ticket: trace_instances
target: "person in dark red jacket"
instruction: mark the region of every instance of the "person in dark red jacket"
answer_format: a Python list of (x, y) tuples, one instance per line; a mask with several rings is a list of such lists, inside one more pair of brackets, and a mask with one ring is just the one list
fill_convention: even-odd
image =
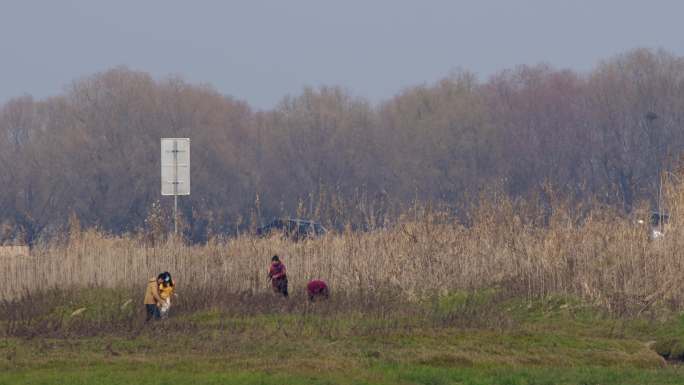
[(325, 281), (321, 280), (311, 280), (307, 285), (307, 293), (310, 301), (314, 301), (318, 299), (329, 299), (329, 290), (328, 286)]
[(268, 277), (271, 282), (274, 293), (282, 294), (284, 297), (288, 297), (288, 282), (286, 272), (286, 268), (279, 258), (277, 254), (272, 257), (272, 262), (269, 269)]

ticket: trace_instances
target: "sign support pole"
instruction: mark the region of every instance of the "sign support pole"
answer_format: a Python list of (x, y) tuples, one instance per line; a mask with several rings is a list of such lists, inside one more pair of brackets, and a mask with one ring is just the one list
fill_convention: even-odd
[(174, 209), (173, 213), (174, 217), (174, 236), (177, 236), (178, 231), (177, 230), (177, 220), (178, 216), (177, 215), (178, 193), (178, 182), (179, 184), (178, 177), (178, 142), (174, 141), (173, 153), (174, 157)]
[(178, 195), (190, 195), (190, 138), (161, 138), (161, 182), (162, 186), (161, 195), (173, 195), (174, 199), (173, 208), (173, 236), (177, 238), (179, 229), (178, 218)]

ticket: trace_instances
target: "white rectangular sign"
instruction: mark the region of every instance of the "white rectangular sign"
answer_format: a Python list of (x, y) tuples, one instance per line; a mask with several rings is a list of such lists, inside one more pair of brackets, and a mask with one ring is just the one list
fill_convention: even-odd
[(190, 138), (161, 138), (161, 195), (190, 195)]

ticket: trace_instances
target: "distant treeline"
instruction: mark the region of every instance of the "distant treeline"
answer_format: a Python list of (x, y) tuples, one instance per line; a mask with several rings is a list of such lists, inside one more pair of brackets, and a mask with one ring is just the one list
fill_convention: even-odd
[(0, 240), (32, 243), (41, 237), (61, 234), (71, 226), (94, 227), (113, 233), (163, 230), (170, 220), (170, 198), (160, 197), (160, 137), (189, 137), (192, 141), (192, 196), (180, 198), (181, 216), (185, 237), (198, 243), (211, 236), (246, 231), (275, 216), (307, 216), (335, 228), (384, 226), (417, 202), (444, 205), (462, 213), (489, 188), (515, 197), (534, 199), (547, 207), (556, 195), (569, 202), (610, 204), (628, 213), (638, 202), (656, 199), (661, 172), (674, 166), (684, 147), (684, 59), (663, 51), (637, 49), (604, 61), (588, 74), (555, 69), (546, 65), (522, 66), (500, 72), (483, 82), (470, 72), (457, 72), (434, 84), (409, 88), (377, 106), (338, 87), (307, 88), (299, 95), (285, 97), (274, 110), (256, 111), (246, 103), (224, 95), (209, 86), (189, 84), (178, 78), (156, 80), (148, 74), (119, 67), (74, 81), (62, 95), (38, 101), (27, 95), (10, 100), (0, 108)]

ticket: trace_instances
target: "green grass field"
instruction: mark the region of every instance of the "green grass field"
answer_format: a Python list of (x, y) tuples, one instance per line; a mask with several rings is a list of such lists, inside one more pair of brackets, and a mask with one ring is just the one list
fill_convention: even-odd
[[(666, 362), (655, 350), (653, 346), (679, 357), (679, 341), (684, 338), (684, 317), (664, 311), (643, 316), (619, 319), (578, 301), (558, 298), (532, 302), (508, 298), (497, 298), (487, 291), (469, 294), (458, 293), (416, 303), (395, 303), (384, 308), (353, 303), (349, 301), (310, 304), (293, 297), (288, 303), (272, 300), (258, 309), (239, 308), (251, 302), (246, 298), (233, 307), (178, 311), (172, 319), (143, 326), (138, 309), (109, 306), (86, 295), (52, 308), (50, 312), (19, 319), (8, 317), (3, 321), (4, 336), (0, 340), (0, 384), (396, 384), (684, 384), (684, 372), (675, 361)], [(81, 314), (70, 317), (67, 310), (87, 307)], [(117, 314), (108, 314), (102, 309), (112, 309)], [(112, 323), (119, 325), (109, 330), (105, 326)]]

